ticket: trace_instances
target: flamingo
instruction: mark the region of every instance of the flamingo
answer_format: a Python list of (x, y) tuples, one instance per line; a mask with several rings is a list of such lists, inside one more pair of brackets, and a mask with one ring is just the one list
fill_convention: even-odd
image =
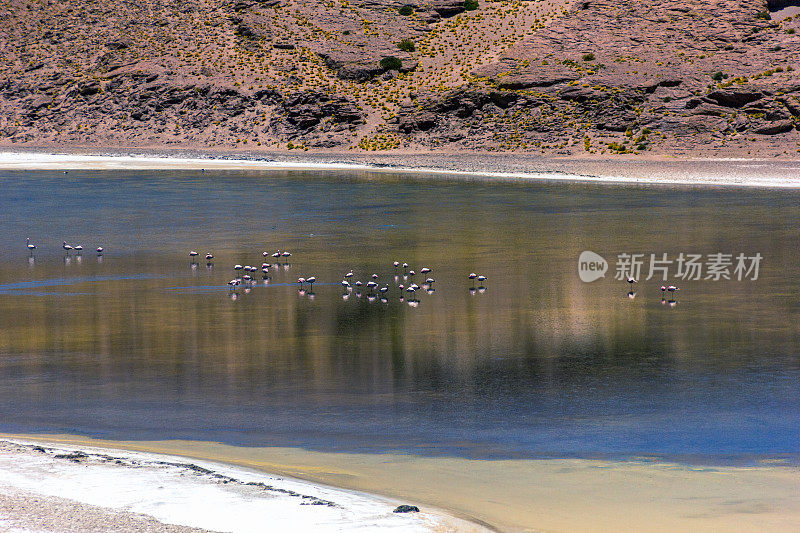
[(415, 293), (417, 289), (413, 286), (415, 285), (412, 285), (408, 287), (407, 286), (406, 290), (411, 296), (411, 301), (414, 301), (415, 297)]
[(382, 295), (384, 295), (388, 292), (389, 288), (388, 286), (384, 286), (379, 289), (379, 290)]
[(100, 246), (96, 248), (96, 252), (98, 255), (102, 255), (104, 251), (104, 247)]
[(377, 286), (378, 285), (377, 283), (373, 281), (370, 281), (366, 284), (370, 291), (371, 294)]
[(210, 253), (206, 253), (205, 258), (207, 261), (211, 261), (212, 260), (214, 256)]
[(408, 272), (408, 276), (413, 280), (413, 276), (417, 273), (413, 270), (409, 270)]
[(310, 291), (313, 291), (313, 285), (316, 281), (316, 278), (313, 276), (306, 278), (306, 282), (309, 283), (310, 287)]
[(344, 275), (345, 279), (349, 279), (348, 280), (354, 276), (354, 273), (352, 269), (350, 269), (348, 273)]
[(238, 278), (239, 275), (239, 271), (243, 270), (243, 266), (239, 264), (237, 264), (233, 267), (236, 272)]
[(631, 286), (635, 283), (638, 283), (638, 281), (634, 278), (630, 276), (628, 276), (627, 275), (626, 280)]
[(64, 242), (63, 240), (62, 247), (68, 255), (69, 253), (73, 248), (72, 246), (67, 244), (65, 240)]
[(399, 268), (400, 263), (398, 261), (394, 261), (393, 265), (395, 270), (395, 274), (397, 271), (398, 266)]
[(679, 291), (681, 289), (673, 285), (669, 285), (666, 289), (667, 291), (671, 293), (672, 298), (674, 299), (675, 292)]
[(287, 258), (287, 259), (293, 255), (290, 252), (286, 251), (284, 251), (281, 255), (282, 257)]
[(473, 284), (473, 288), (477, 277), (477, 274), (473, 273), (468, 274), (468, 279), (471, 280), (472, 280)]
[(351, 286), (349, 282), (346, 280), (342, 280), (341, 284), (344, 290), (351, 290)]
[(402, 265), (402, 267), (405, 274), (406, 269), (410, 268), (408, 264), (404, 262)]
[(76, 253), (80, 255), (83, 249), (82, 245), (77, 245), (73, 248), (76, 252)]
[(36, 245), (32, 243), (31, 242), (30, 238), (27, 238), (27, 248), (30, 252), (31, 254), (31, 256), (36, 248)]
[(303, 285), (306, 281), (306, 279), (302, 277), (300, 277), (297, 279), (297, 283), (299, 284), (301, 291), (303, 287)]
[(426, 267), (422, 267), (420, 271), (421, 274), (427, 274), (431, 272), (432, 271), (430, 268)]
[(362, 282), (360, 281), (356, 281), (355, 283), (356, 287), (360, 287), (362, 286)]
[(486, 280), (487, 279), (486, 276), (482, 275), (478, 275), (477, 278), (478, 282), (482, 285)]

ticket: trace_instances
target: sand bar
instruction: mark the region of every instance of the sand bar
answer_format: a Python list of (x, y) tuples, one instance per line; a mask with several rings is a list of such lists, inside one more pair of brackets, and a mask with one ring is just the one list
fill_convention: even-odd
[(559, 182), (576, 182), (647, 185), (786, 188), (800, 188), (800, 161), (788, 160), (722, 159), (677, 160), (673, 159), (622, 159), (608, 160), (560, 159), (521, 155), (507, 156), (477, 154), (400, 154), (367, 156), (344, 154), (249, 154), (245, 153), (213, 154), (194, 152), (156, 152), (135, 154), (57, 153), (42, 151), (0, 152), (0, 170), (233, 170), (250, 171), (277, 170), (361, 171), (426, 175), (454, 179), (529, 180)]
[(541, 460), (475, 460), (446, 457), (424, 457), (393, 454), (349, 454), (316, 452), (292, 448), (238, 447), (208, 442), (182, 441), (106, 441), (66, 435), (24, 435), (13, 438), (83, 447), (111, 448), (166, 454), (233, 465), (373, 494), (445, 510), (459, 517), (508, 531), (800, 531), (800, 469), (794, 466), (708, 467), (640, 461), (623, 462), (575, 459)]

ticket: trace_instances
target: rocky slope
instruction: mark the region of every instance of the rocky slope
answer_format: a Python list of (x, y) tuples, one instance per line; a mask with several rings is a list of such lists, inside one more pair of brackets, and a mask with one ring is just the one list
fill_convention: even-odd
[(519, 151), (562, 155), (636, 153), (691, 155), (796, 155), (800, 150), (800, 18), (770, 21), (767, 0), (527, 0), (233, 0), (151, 1), (1, 0), (0, 57), (0, 146), (181, 147), (200, 149), (429, 150)]

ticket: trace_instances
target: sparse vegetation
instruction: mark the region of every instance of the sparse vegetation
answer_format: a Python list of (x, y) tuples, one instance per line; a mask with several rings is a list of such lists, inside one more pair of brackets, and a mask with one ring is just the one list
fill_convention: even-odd
[(391, 70), (396, 70), (398, 71), (402, 69), (402, 61), (398, 58), (394, 56), (389, 56), (380, 60), (380, 64), (381, 68), (388, 71)]
[(399, 14), (405, 16), (409, 16), (413, 14), (414, 10), (413, 6), (409, 5), (405, 5), (398, 9)]
[(408, 39), (403, 39), (398, 43), (398, 47), (399, 49), (410, 53), (410, 52), (414, 52), (416, 48), (415, 44), (412, 40)]
[(478, 0), (465, 0), (464, 3), (464, 7), (466, 11), (473, 11), (478, 9), (479, 5), (479, 4)]
[(583, 61), (587, 62), (592, 61), (596, 58), (595, 57), (594, 53), (587, 53), (582, 56)]

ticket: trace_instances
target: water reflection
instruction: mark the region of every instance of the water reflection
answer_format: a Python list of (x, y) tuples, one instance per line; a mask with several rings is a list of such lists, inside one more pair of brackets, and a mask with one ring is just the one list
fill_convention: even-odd
[[(667, 454), (710, 456), (799, 453), (797, 251), (798, 194), (783, 192), (627, 188), (405, 182), (362, 175), (347, 179), (325, 174), (95, 173), (70, 172), (69, 177), (14, 173), (0, 177), (0, 247), (0, 429), (70, 431), (125, 438), (196, 438), (248, 444), (296, 444), (327, 449), (404, 450), (484, 456)], [(683, 281), (679, 298), (661, 289), (662, 280), (639, 280), (635, 292), (610, 276), (590, 284), (580, 281), (575, 267), (579, 254), (588, 248), (611, 258), (620, 253), (747, 250), (765, 257), (759, 281)], [(62, 233), (82, 242), (102, 241), (114, 253), (81, 263), (58, 248)], [(341, 284), (343, 274), (353, 268), (355, 281), (377, 279), (388, 289)], [(279, 258), (258, 269), (264, 250), (292, 250), (291, 260)], [(233, 265), (252, 266), (250, 283), (228, 286), (232, 274), (243, 279)], [(432, 267), (436, 280), (412, 289), (414, 274)], [(24, 248), (27, 234), (39, 245), (35, 265)], [(201, 263), (185, 261), (191, 249), (202, 250)], [(298, 275), (317, 277), (315, 285), (297, 284)], [(206, 250), (213, 250), (212, 269), (203, 258)], [(324, 187), (327, 195), (304, 194)]]

